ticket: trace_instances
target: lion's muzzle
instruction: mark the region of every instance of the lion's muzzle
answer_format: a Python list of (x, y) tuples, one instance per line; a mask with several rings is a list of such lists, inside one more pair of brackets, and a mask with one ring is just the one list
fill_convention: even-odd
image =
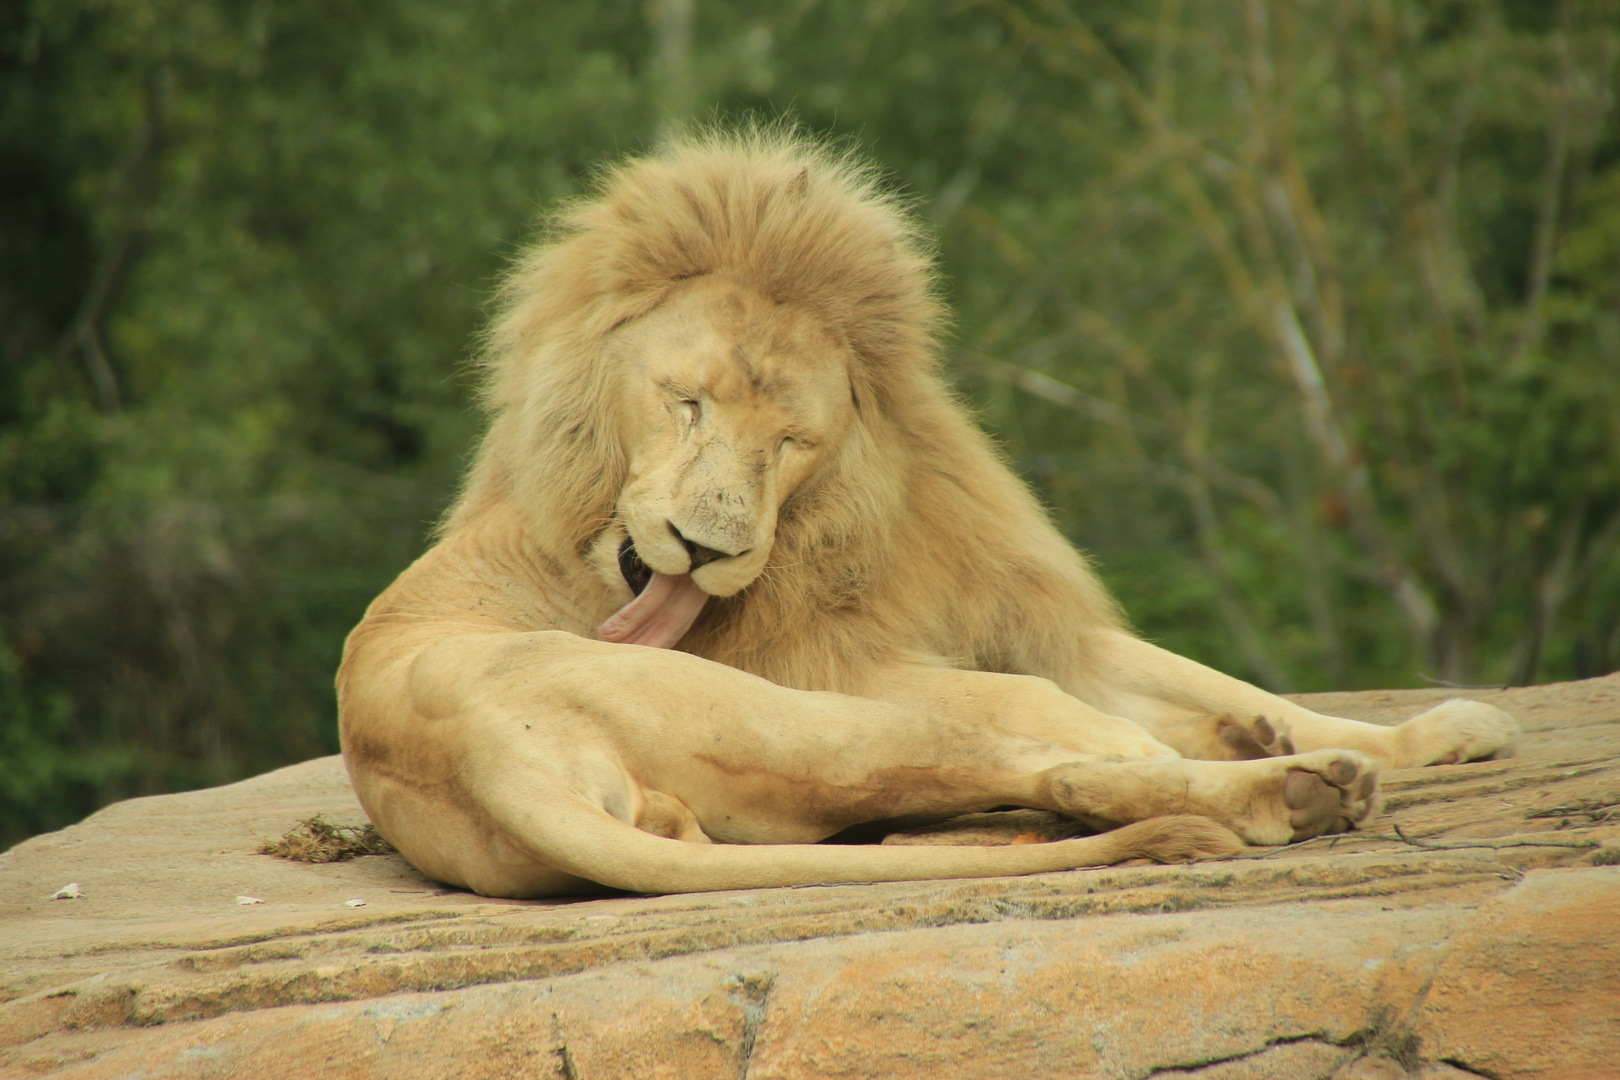
[(689, 539), (672, 521), (667, 523), (670, 532), (686, 550), (691, 560), (690, 571), (695, 571), (703, 566), (720, 559), (739, 557), (749, 554), (749, 548), (736, 552), (729, 552), (706, 546)]

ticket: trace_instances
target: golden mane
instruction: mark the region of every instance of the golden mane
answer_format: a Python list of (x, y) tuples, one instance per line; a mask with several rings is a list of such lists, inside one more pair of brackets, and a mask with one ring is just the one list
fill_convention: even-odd
[[(713, 602), (680, 647), (797, 687), (849, 688), (850, 679), (896, 649), (964, 666), (1021, 671), (1028, 659), (1003, 646), (1019, 637), (1007, 598), (1040, 592), (1053, 564), (1065, 568), (1062, 595), (1089, 597), (1075, 625), (1116, 625), (1116, 609), (1075, 553), (1068, 550), (939, 377), (937, 336), (946, 319), (926, 241), (900, 199), (882, 189), (871, 166), (791, 131), (755, 129), (739, 134), (709, 132), (607, 171), (593, 193), (553, 216), (547, 237), (518, 261), (499, 292), (500, 312), (483, 342), (484, 403), (493, 418), (460, 500), (443, 525), (447, 534), (491, 506), (512, 499), (521, 509), (531, 543), (554, 556), (582, 552), (610, 521), (627, 465), (612, 422), (614, 374), (602, 360), (602, 340), (615, 326), (652, 311), (678, 280), (722, 274), (777, 302), (805, 308), (850, 349), (852, 391), (862, 422), (818, 481), (790, 497), (782, 507), (771, 566), (742, 596)], [(903, 599), (937, 594), (950, 588), (946, 604)]]

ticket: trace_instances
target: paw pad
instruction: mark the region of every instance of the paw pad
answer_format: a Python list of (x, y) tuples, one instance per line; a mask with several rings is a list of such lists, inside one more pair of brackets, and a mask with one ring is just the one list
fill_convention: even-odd
[(1283, 800), (1288, 809), (1293, 843), (1328, 833), (1349, 831), (1373, 812), (1377, 781), (1376, 773), (1362, 770), (1352, 759), (1341, 757), (1330, 761), (1318, 771), (1300, 768), (1289, 769), (1284, 781)]
[(1245, 724), (1227, 714), (1216, 718), (1216, 738), (1233, 753), (1235, 760), (1251, 760), (1269, 757), (1293, 755), (1294, 747), (1286, 729), (1262, 716), (1255, 716)]

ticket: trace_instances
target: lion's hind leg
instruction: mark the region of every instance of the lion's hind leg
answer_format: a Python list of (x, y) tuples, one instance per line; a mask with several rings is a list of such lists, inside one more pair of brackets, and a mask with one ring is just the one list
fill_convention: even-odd
[(1360, 754), (1347, 751), (1317, 751), (1309, 754), (1238, 761), (1161, 760), (1072, 762), (1044, 770), (1035, 783), (1035, 798), (1043, 808), (1058, 810), (1100, 828), (1172, 814), (1199, 814), (1231, 829), (1249, 843), (1267, 845), (1283, 844), (1353, 829), (1370, 821), (1381, 805), (1376, 763)]

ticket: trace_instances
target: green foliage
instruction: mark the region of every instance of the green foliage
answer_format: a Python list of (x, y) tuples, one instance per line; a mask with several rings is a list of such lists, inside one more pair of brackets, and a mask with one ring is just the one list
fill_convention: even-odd
[(65, 692), (26, 686), (20, 676), (17, 658), (4, 641), (0, 639), (0, 763), (0, 818), (13, 838), (64, 827), (101, 802), (105, 785), (130, 773), (133, 758), (129, 749), (120, 745), (74, 747), (74, 702)]
[[(0, 623), (14, 644), (22, 684), (36, 697), (5, 703), (7, 722), (31, 731), (30, 761), (58, 755), (73, 782), (33, 789), (40, 815), (0, 817), (0, 842), (122, 795), (215, 783), (336, 749), (330, 678), (343, 636), (372, 596), (421, 549), (425, 530), (446, 504), (476, 427), (457, 368), (501, 260), (522, 240), (537, 206), (577, 191), (579, 176), (606, 153), (601, 133), (647, 129), (650, 111), (630, 69), (643, 34), (633, 5), (602, 5), (553, 18), (550, 33), (535, 41), (528, 5), (487, 5), (473, 18), (431, 5), (404, 5), (378, 17), (353, 6), (88, 1), (40, 5), (6, 30), (3, 117), (6, 255), (0, 309), (6, 337), (0, 406)], [(85, 746), (119, 751), (91, 767)]]
[(535, 212), (579, 191), (595, 164), (649, 146), (681, 120), (786, 114), (873, 153), (934, 223), (960, 326), (950, 356), (963, 387), (1067, 532), (1090, 551), (1143, 632), (1174, 649), (1275, 687), (1409, 685), (1420, 671), (1456, 681), (1561, 679), (1620, 666), (1620, 142), (1612, 116), (1620, 14), (1614, 3), (1223, 1), (1217, 3), (820, 1), (764, 7), (723, 0), (361, 5), (257, 0), (33, 0), (0, 12), (0, 801), (0, 843), (58, 825), (116, 797), (219, 782), (337, 748), (330, 680), (343, 635), (382, 586), (420, 550), (477, 433), (461, 364), (502, 261), (527, 237)]

